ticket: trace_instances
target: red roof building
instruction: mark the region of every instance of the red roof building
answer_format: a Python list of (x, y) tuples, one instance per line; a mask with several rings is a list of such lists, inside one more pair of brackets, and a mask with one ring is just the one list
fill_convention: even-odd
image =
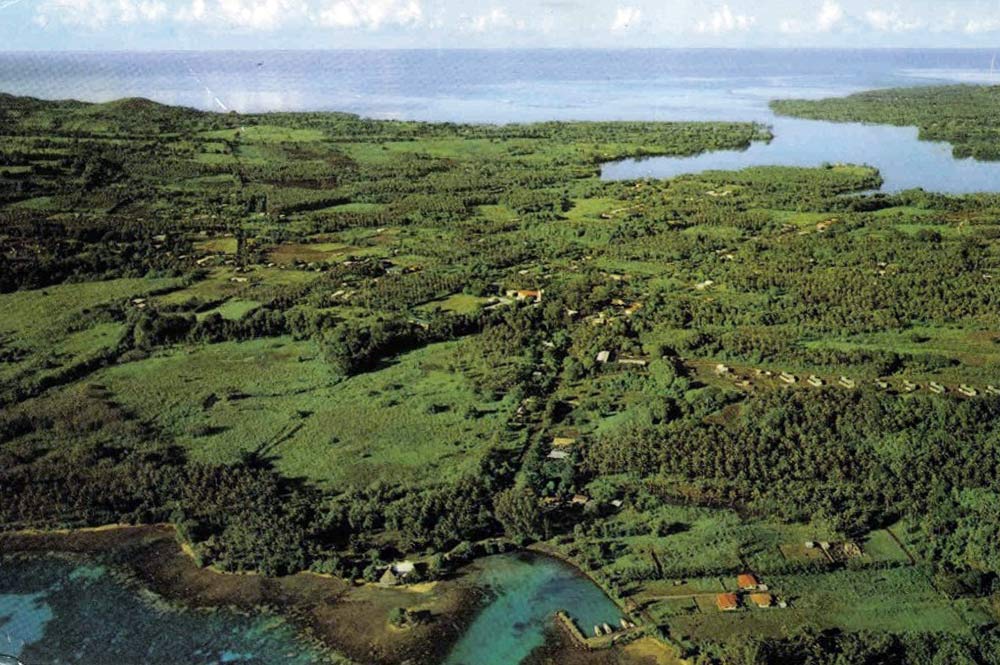
[(721, 611), (736, 611), (739, 607), (739, 597), (734, 593), (726, 593), (724, 594), (719, 594), (716, 599), (717, 608)]

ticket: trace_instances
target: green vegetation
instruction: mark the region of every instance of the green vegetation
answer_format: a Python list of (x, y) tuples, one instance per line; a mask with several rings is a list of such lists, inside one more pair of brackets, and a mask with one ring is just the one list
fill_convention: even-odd
[(771, 103), (772, 109), (781, 114), (812, 119), (845, 122), (863, 122), (919, 127), (921, 140), (949, 142), (953, 144), (955, 157), (973, 157), (980, 160), (1000, 160), (1000, 123), (995, 112), (1000, 100), (1000, 87), (962, 85), (958, 86), (880, 90), (860, 93), (843, 98), (813, 101), (799, 100), (778, 100)]
[[(742, 147), (770, 136), (765, 127), (732, 123), (554, 123), (498, 127), (377, 121), (341, 114), (218, 115), (129, 100), (101, 106), (0, 96), (0, 384), (0, 524), (6, 529), (173, 521), (202, 564), (274, 574), (305, 569), (373, 582), (403, 556), (432, 562), (430, 579), (476, 554), (495, 550), (497, 536), (571, 558), (647, 627), (700, 663), (999, 663), (1000, 530), (1000, 195), (862, 194), (880, 185), (879, 174), (866, 167), (762, 168), (686, 176), (665, 182), (601, 182), (598, 169), (605, 159)], [(979, 157), (995, 138), (991, 88), (871, 93), (844, 101), (776, 104), (780, 112), (917, 125)], [(736, 612), (719, 611), (715, 595), (736, 590), (736, 574), (748, 571), (770, 587), (774, 607), (761, 608), (744, 592)], [(387, 625), (415, 631), (423, 620), (395, 601)]]

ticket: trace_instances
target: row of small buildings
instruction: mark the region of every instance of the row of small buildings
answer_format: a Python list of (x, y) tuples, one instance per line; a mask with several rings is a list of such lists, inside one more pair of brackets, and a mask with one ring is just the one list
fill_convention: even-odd
[[(755, 373), (757, 377), (770, 378), (775, 377), (780, 381), (788, 385), (794, 385), (800, 382), (799, 376), (786, 371), (782, 371), (776, 374), (769, 370), (755, 369)], [(962, 384), (953, 390), (966, 397), (975, 397), (980, 394), (980, 390), (968, 384)], [(714, 372), (719, 376), (724, 376), (736, 379), (740, 378), (733, 369), (723, 364), (717, 364)], [(837, 386), (848, 389), (855, 389), (858, 385), (857, 381), (846, 376), (841, 376), (834, 382)], [(950, 391), (948, 387), (938, 382), (931, 381), (926, 385), (929, 392), (936, 394), (945, 394)], [(921, 389), (921, 385), (905, 379), (899, 386), (900, 391), (906, 393), (912, 393)], [(804, 381), (810, 385), (817, 388), (827, 385), (826, 381), (813, 373)], [(871, 383), (881, 390), (888, 390), (892, 387), (888, 381), (877, 379)], [(982, 392), (994, 396), (1000, 396), (1000, 388), (992, 384), (987, 386)]]
[(738, 592), (729, 592), (718, 594), (716, 598), (716, 605), (719, 611), (726, 612), (738, 611), (741, 607), (752, 605), (762, 609), (778, 607), (784, 608), (788, 605), (783, 601), (778, 601), (765, 584), (761, 583), (756, 576), (750, 573), (744, 573), (737, 576), (737, 584)]

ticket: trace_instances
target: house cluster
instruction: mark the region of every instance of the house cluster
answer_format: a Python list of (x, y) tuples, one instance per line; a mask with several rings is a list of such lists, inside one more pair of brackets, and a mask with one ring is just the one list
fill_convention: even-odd
[(716, 598), (716, 607), (723, 612), (731, 612), (736, 611), (743, 607), (749, 607), (754, 606), (761, 609), (765, 609), (777, 607), (786, 608), (788, 604), (784, 601), (780, 601), (771, 593), (766, 585), (761, 583), (753, 573), (744, 573), (737, 576), (737, 585), (738, 591), (718, 594)]
[[(619, 298), (615, 298), (610, 301), (610, 307), (586, 317), (585, 321), (593, 326), (600, 326), (609, 325), (620, 319), (620, 315), (624, 315), (627, 318), (633, 316), (643, 308), (643, 303), (638, 301), (629, 301)], [(609, 278), (619, 280), (623, 277), (615, 275), (609, 275)], [(580, 312), (574, 311), (567, 311), (572, 317)]]

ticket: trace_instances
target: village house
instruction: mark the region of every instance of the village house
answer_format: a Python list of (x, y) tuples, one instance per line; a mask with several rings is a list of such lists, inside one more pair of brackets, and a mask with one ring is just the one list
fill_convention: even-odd
[(576, 438), (566, 437), (554, 437), (552, 441), (552, 446), (558, 448), (564, 448), (573, 446), (576, 442)]
[(644, 305), (640, 302), (633, 302), (624, 309), (625, 316), (631, 316), (640, 310)]
[(412, 574), (415, 570), (415, 564), (408, 561), (404, 561), (390, 565), (383, 574), (379, 581), (379, 585), (386, 587), (392, 587), (405, 583), (406, 578)]
[(967, 397), (975, 397), (978, 393), (976, 389), (966, 384), (962, 384), (959, 389), (959, 392), (963, 395)]
[(566, 451), (560, 450), (552, 450), (547, 456), (548, 459), (557, 460), (564, 460), (568, 458), (570, 454)]
[(716, 604), (719, 610), (724, 612), (735, 611), (739, 609), (739, 597), (734, 593), (725, 593), (717, 595), (716, 600)]
[(748, 591), (757, 590), (761, 586), (757, 578), (752, 574), (747, 573), (738, 575), (737, 580), (739, 590)]
[(808, 379), (809, 384), (815, 387), (822, 387), (824, 384), (823, 380), (815, 375), (811, 375)]
[(779, 376), (780, 380), (790, 385), (796, 383), (798, 379), (796, 376), (787, 372), (783, 371)]
[(515, 299), (519, 301), (524, 301), (531, 300), (541, 303), (544, 291), (543, 290), (523, 289), (506, 290), (506, 297)]
[(945, 386), (939, 383), (935, 382), (929, 382), (929, 390), (936, 394), (944, 394), (947, 390)]
[(841, 376), (839, 379), (839, 384), (843, 387), (853, 389), (856, 387), (856, 382), (853, 380), (845, 376)]
[(759, 608), (769, 608), (773, 606), (775, 600), (773, 595), (769, 593), (754, 593), (750, 595), (750, 600)]
[(596, 356), (596, 361), (602, 364), (610, 362), (610, 355), (611, 357), (610, 351), (604, 350), (599, 352)]
[(391, 567), (388, 567), (379, 580), (379, 585), (385, 587), (393, 587), (399, 585), (401, 582), (400, 578), (396, 575)]

